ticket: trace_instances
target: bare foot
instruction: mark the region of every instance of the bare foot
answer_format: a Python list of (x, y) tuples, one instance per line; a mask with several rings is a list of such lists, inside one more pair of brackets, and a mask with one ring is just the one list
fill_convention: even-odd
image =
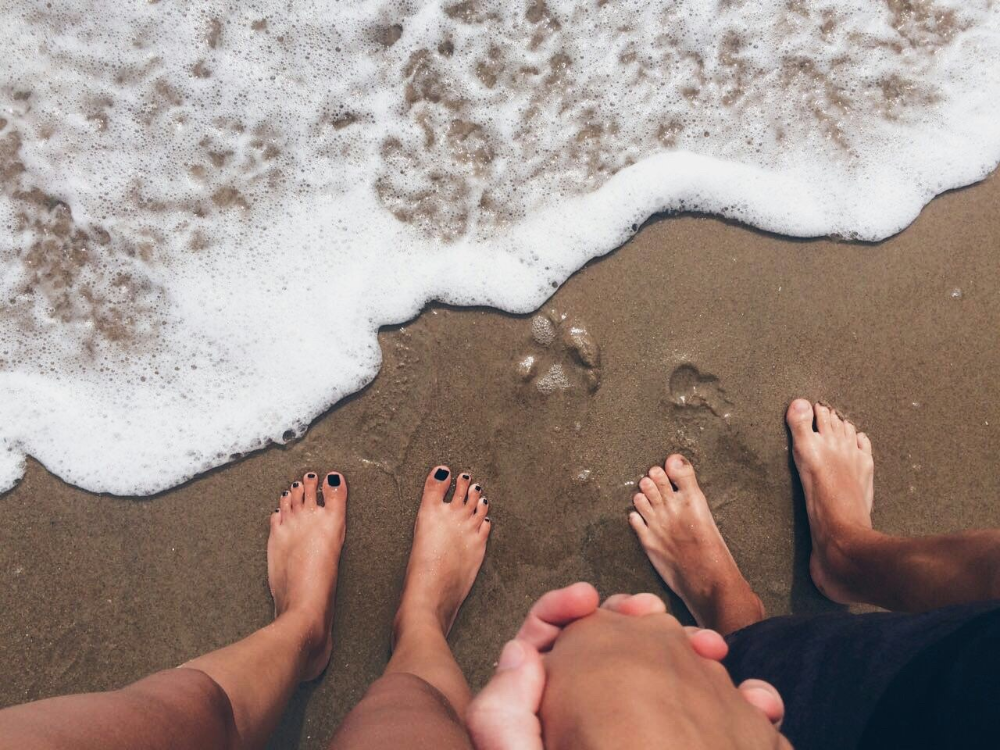
[(810, 572), (814, 582), (823, 594), (834, 601), (845, 603), (857, 601), (846, 582), (851, 564), (850, 556), (845, 547), (851, 540), (872, 531), (873, 481), (874, 466), (870, 439), (850, 422), (842, 419), (835, 411), (821, 404), (812, 405), (804, 399), (796, 399), (789, 407), (786, 417), (793, 438), (793, 456), (803, 487), (812, 540)]
[(653, 467), (639, 483), (640, 492), (632, 498), (636, 511), (630, 514), (630, 522), (654, 567), (670, 588), (679, 595), (701, 626), (728, 633), (763, 619), (763, 606), (740, 572), (715, 523), (704, 495), (698, 485), (693, 467), (684, 456), (673, 454), (667, 460), (664, 468)]
[(319, 676), (328, 664), (332, 647), (332, 629), (334, 602), (340, 556), (345, 537), (347, 490), (346, 482), (339, 473), (328, 474), (324, 479), (322, 495), (317, 494), (319, 479), (315, 473), (308, 473), (281, 495), (280, 508), (271, 515), (271, 527), (267, 550), (269, 586), (274, 600), (276, 618), (296, 618), (304, 629), (309, 655), (302, 679), (311, 680)]
[(488, 503), (479, 484), (473, 484), (469, 475), (464, 473), (458, 477), (451, 501), (446, 500), (451, 474), (447, 467), (435, 467), (427, 478), (415, 525), (414, 538), (394, 630), (394, 645), (402, 628), (412, 621), (426, 622), (430, 617), (447, 637), (461, 605), (471, 590), (485, 555), (486, 544), (491, 528), (491, 520), (487, 515)]

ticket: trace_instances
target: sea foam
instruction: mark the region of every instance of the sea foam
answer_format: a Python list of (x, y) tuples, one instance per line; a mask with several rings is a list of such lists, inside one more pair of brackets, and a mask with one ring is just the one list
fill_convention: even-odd
[(887, 0), (858, 3), (788, 0), (675, 0), (671, 2), (416, 2), (10, 2), (0, 7), (0, 490), (13, 486), (31, 454), (62, 478), (91, 490), (137, 495), (163, 490), (245, 452), (301, 434), (316, 415), (373, 379), (380, 365), (377, 328), (413, 317), (429, 300), (530, 312), (583, 263), (620, 245), (650, 214), (667, 209), (709, 212), (784, 234), (878, 240), (903, 229), (935, 194), (985, 177), (1000, 161), (1000, 9), (994, 0)]

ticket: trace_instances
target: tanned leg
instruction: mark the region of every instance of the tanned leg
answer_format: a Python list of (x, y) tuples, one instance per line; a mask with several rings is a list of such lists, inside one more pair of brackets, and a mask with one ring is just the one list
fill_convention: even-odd
[(681, 597), (700, 626), (727, 634), (761, 621), (765, 615), (763, 605), (739, 570), (716, 525), (705, 497), (698, 485), (693, 467), (684, 456), (675, 454), (668, 458), (663, 468), (653, 467), (639, 483), (640, 492), (632, 499), (637, 512), (630, 513), (630, 522), (654, 567), (670, 588)]
[(786, 416), (792, 434), (793, 454), (804, 490), (812, 540), (811, 575), (818, 588), (830, 599), (843, 603), (866, 603), (897, 611), (919, 612), (956, 604), (1000, 598), (1000, 530), (973, 530), (958, 533), (914, 538), (886, 534), (873, 530), (871, 520), (874, 466), (870, 439), (830, 408), (799, 399), (791, 403)]
[(347, 488), (340, 474), (329, 474), (323, 488), (324, 503), (319, 503), (317, 475), (309, 473), (281, 496), (280, 507), (272, 516), (268, 552), (269, 581), (275, 604), (275, 622), (237, 643), (194, 660), (177, 669), (161, 672), (118, 691), (55, 698), (0, 711), (0, 747), (24, 750), (70, 748), (80, 750), (166, 750), (173, 748), (263, 748), (297, 683), (319, 676), (329, 659), (337, 567), (344, 538)]

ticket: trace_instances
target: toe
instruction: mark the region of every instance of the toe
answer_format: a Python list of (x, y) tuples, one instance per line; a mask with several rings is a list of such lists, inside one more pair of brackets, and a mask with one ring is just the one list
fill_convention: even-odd
[(304, 475), (302, 482), (304, 489), (304, 506), (308, 508), (313, 508), (317, 507), (317, 498), (318, 476), (313, 472), (309, 472)]
[(300, 481), (294, 481), (290, 487), (291, 499), (290, 497), (291, 508), (293, 512), (302, 507), (304, 495), (304, 487)]
[(871, 441), (864, 431), (857, 434), (857, 443), (859, 448), (866, 453), (870, 455), (872, 451)]
[(660, 466), (655, 466), (650, 469), (648, 473), (649, 478), (654, 482), (661, 496), (665, 499), (675, 492), (667, 473)]
[(321, 504), (325, 506), (340, 502), (346, 501), (347, 493), (347, 487), (345, 478), (338, 472), (331, 472), (326, 477), (322, 490), (322, 495)]
[(856, 440), (857, 431), (855, 425), (850, 421), (845, 419), (843, 422), (843, 431), (846, 439), (853, 444)]
[(471, 476), (468, 472), (464, 472), (457, 477), (452, 502), (458, 505), (462, 505), (465, 503), (471, 481)]
[(479, 502), (483, 495), (483, 489), (481, 484), (477, 483), (471, 486), (468, 490), (465, 505), (467, 512), (471, 515), (475, 514), (478, 508)]
[(425, 503), (439, 503), (443, 502), (450, 486), (450, 480), (451, 474), (449, 469), (444, 466), (436, 466), (429, 474), (425, 482), (422, 501)]
[(793, 439), (798, 440), (806, 439), (814, 434), (813, 427), (814, 414), (812, 406), (809, 401), (800, 398), (794, 400), (790, 405), (786, 414), (786, 420), (792, 433)]
[(489, 536), (492, 528), (492, 521), (490, 516), (484, 516), (478, 530), (479, 535), (484, 539)]
[(281, 515), (286, 516), (290, 513), (291, 509), (292, 495), (290, 490), (285, 490), (281, 495), (279, 502), (280, 512)]
[(639, 512), (632, 511), (629, 515), (629, 521), (630, 525), (635, 531), (641, 541), (644, 542), (649, 532), (648, 527)]
[(475, 503), (472, 515), (472, 523), (477, 526), (487, 517), (489, 509), (489, 501), (486, 497), (482, 497)]
[(827, 435), (831, 434), (831, 410), (827, 407), (818, 403), (815, 406), (815, 415), (818, 432), (822, 435)]
[(636, 493), (633, 498), (633, 505), (641, 516), (644, 521), (648, 521), (652, 518), (653, 508), (649, 500), (647, 495), (643, 493)]
[(276, 508), (270, 515), (270, 525), (272, 530), (279, 526), (281, 522), (281, 512), (279, 508)]
[(842, 418), (835, 409), (830, 409), (830, 423), (831, 433), (836, 436), (842, 436), (844, 432), (844, 423)]
[(690, 462), (683, 456), (679, 454), (674, 454), (669, 457), (665, 464), (666, 472), (671, 482), (677, 486), (680, 491), (695, 491), (699, 489), (694, 469)]
[[(663, 497), (656, 483), (649, 477), (643, 477), (639, 482), (639, 489), (650, 505), (657, 505), (663, 503)], [(671, 487), (670, 494), (674, 493)], [(667, 483), (669, 487), (669, 479)]]

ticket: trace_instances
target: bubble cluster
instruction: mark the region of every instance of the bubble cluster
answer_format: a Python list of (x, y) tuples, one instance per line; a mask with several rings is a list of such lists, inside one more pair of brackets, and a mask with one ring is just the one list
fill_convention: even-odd
[[(357, 0), (334, 3), (224, 2), (119, 4), (14, 0), (0, 7), (0, 472), (0, 490), (15, 483), (30, 453), (67, 480), (93, 490), (140, 494), (159, 491), (253, 449), (301, 435), (311, 419), (373, 378), (380, 364), (377, 327), (412, 317), (430, 300), (524, 312), (536, 309), (576, 268), (619, 244), (654, 211), (691, 210), (715, 213), (785, 234), (880, 239), (904, 228), (934, 194), (984, 177), (1000, 160), (1000, 8), (994, 0), (884, 0), (855, 5), (823, 0), (621, 1)], [(566, 328), (581, 367), (598, 373), (597, 350), (582, 332)], [(556, 336), (552, 325), (533, 331), (537, 341)]]

